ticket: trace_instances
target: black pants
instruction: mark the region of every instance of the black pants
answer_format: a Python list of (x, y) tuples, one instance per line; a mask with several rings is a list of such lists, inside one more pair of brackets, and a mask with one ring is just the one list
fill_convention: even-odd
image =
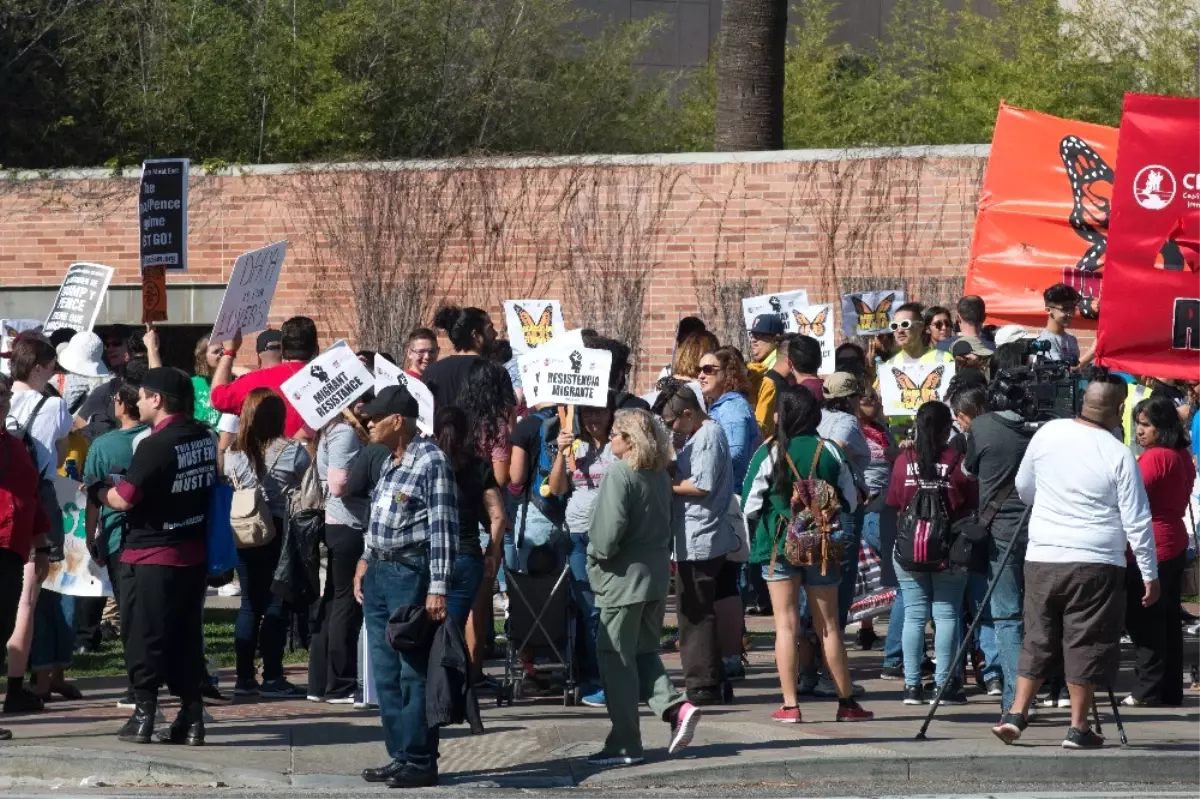
[(101, 626), (104, 609), (107, 603), (107, 597), (84, 597), (76, 596), (74, 600), (74, 618), (75, 648), (83, 648), (89, 651), (94, 651), (100, 648), (102, 641), (102, 633)]
[(1136, 649), (1135, 675), (1136, 681), (1132, 694), (1136, 699), (1174, 706), (1182, 704), (1184, 696), (1182, 678), (1184, 663), (1184, 647), (1181, 608), (1182, 575), (1186, 564), (1186, 552), (1174, 558), (1159, 562), (1158, 567), (1161, 595), (1158, 601), (1149, 607), (1141, 607), (1144, 586), (1139, 570), (1134, 566), (1126, 567), (1126, 629)]
[[(240, 549), (236, 570), (241, 588), (240, 610), (235, 626), (235, 651), (237, 680), (247, 682), (256, 679), (255, 654), (260, 653), (263, 661), (262, 676), (265, 683), (283, 678), (283, 655), (286, 644), (291, 611), (291, 606), (271, 590), (275, 572), (279, 562), (282, 549), (282, 536), (278, 535), (264, 546)], [(275, 518), (276, 530), (283, 530), (283, 520)]]
[(724, 680), (724, 671), (714, 605), (717, 593), (717, 578), (725, 564), (725, 556), (705, 561), (682, 561), (677, 564), (677, 605), (679, 629), (679, 643), (686, 688), (690, 690), (718, 688)]
[(0, 548), (0, 642), (7, 642), (14, 630), (23, 586), (23, 572), (27, 559), (9, 549)]
[(322, 597), (313, 615), (313, 634), (309, 651), (308, 689), (310, 694), (325, 697), (340, 697), (353, 695), (357, 686), (358, 641), (363, 617), (361, 608), (353, 594), (353, 580), (357, 564), (364, 550), (363, 532), (344, 525), (327, 524), (325, 534), (328, 559), (325, 584)]
[(156, 697), (159, 686), (165, 684), (171, 692), (185, 702), (199, 699), (203, 664), (202, 637), (203, 611), (207, 575), (205, 566), (179, 567), (121, 563), (120, 585), (122, 622), (126, 661), (130, 684), (137, 699), (145, 701)]

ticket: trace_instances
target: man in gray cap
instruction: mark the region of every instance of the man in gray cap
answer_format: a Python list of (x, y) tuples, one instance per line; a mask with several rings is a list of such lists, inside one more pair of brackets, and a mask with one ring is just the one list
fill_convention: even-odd
[(392, 614), (402, 606), (423, 606), (430, 620), (438, 623), (446, 618), (446, 600), (459, 536), (456, 480), (448, 458), (431, 440), (417, 436), (418, 403), (403, 386), (389, 386), (360, 409), (371, 420), (371, 440), (388, 448), (392, 454), (384, 463), (372, 496), (364, 553), (356, 569), (353, 592), (363, 606), (385, 742), (391, 761), (383, 767), (365, 769), (363, 779), (398, 788), (428, 787), (438, 783), (439, 730), (426, 724), (425, 694), (429, 661), (429, 648), (398, 652), (389, 645), (385, 631)]

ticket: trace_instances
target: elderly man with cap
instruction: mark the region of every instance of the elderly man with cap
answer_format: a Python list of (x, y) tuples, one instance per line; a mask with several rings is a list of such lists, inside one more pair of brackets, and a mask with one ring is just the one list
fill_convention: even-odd
[(431, 440), (417, 436), (418, 403), (403, 386), (389, 386), (360, 410), (371, 419), (371, 439), (391, 451), (371, 496), (370, 514), (363, 557), (357, 565), (353, 592), (363, 607), (385, 742), (391, 761), (383, 767), (366, 769), (362, 775), (367, 782), (385, 782), (395, 788), (429, 787), (438, 783), (439, 730), (426, 724), (425, 696), (429, 659), (429, 647), (394, 650), (385, 636), (389, 620), (398, 609), (421, 605), (432, 622), (446, 619), (446, 598), (459, 535), (456, 480), (448, 458)]
[(778, 314), (766, 313), (756, 316), (749, 331), (750, 345), (750, 362), (747, 366), (750, 380), (750, 399), (755, 411), (755, 417), (764, 439), (773, 435), (776, 389), (777, 381), (785, 382), (790, 371), (786, 357), (779, 358), (779, 345), (785, 333), (784, 323)]
[(211, 492), (217, 481), (217, 450), (215, 438), (206, 426), (192, 418), (193, 388), (188, 374), (171, 367), (148, 369), (139, 388), (137, 406), (141, 420), (151, 426), (151, 434), (138, 445), (124, 478), (112, 488), (100, 482), (90, 489), (94, 500), (126, 515), (127, 527), (120, 558), (120, 593), (127, 670), (135, 701), (134, 713), (117, 734), (122, 741), (149, 744), (153, 732), (159, 686), (165, 683), (180, 700), (179, 716), (160, 740), (169, 743), (203, 744), (205, 735), (201, 691), (204, 665), (202, 630), (204, 597), (207, 589), (206, 549), (207, 519)]

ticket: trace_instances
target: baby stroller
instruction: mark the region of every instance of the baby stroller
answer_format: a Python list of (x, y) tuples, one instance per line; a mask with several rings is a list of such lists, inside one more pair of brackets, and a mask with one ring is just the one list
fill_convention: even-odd
[[(538, 672), (552, 676), (556, 671), (561, 673), (564, 706), (578, 705), (580, 698), (575, 659), (576, 626), (570, 566), (550, 543), (532, 548), (524, 571), (504, 565), (509, 600), (503, 685), (497, 695), (498, 707), (522, 697), (522, 681), (527, 676), (539, 679)], [(521, 658), (522, 653), (533, 666), (529, 668)]]

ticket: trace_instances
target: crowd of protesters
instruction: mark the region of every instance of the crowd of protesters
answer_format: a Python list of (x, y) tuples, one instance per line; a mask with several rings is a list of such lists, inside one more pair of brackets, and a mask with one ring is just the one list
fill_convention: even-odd
[[(584, 344), (613, 354), (606, 407), (527, 406), (512, 352), (485, 309), (447, 306), (399, 345), (403, 372), (428, 386), (437, 407), (431, 436), (418, 432), (419, 403), (403, 385), (367, 393), (319, 431), (308, 427), (280, 386), (321, 351), (314, 321), (298, 316), (256, 336), (257, 370), (236, 367), (243, 340), (197, 343), (191, 373), (163, 365), (156, 330), (17, 336), (0, 387), (0, 502), (0, 637), (8, 640), (5, 713), (37, 712), (51, 696), (81, 697), (66, 677), (73, 652), (93, 649), (118, 627), (129, 677), (120, 740), (145, 744), (154, 735), (162, 686), (180, 699), (179, 715), (157, 738), (169, 743), (204, 744), (205, 703), (228, 702), (206, 672), (202, 619), (210, 582), (239, 595), (234, 696), (364, 705), (362, 671), (374, 683), (389, 762), (362, 777), (394, 787), (423, 787), (438, 782), (439, 726), (427, 713), (427, 690), (458, 720), (464, 695), (448, 697), (444, 669), (461, 668), (469, 690), (497, 690), (482, 670), (493, 642), (493, 594), (508, 574), (544, 569), (547, 556), (568, 574), (579, 631), (578, 673), (583, 705), (606, 709), (613, 727), (594, 765), (628, 765), (645, 757), (636, 708), (643, 701), (670, 727), (670, 753), (690, 744), (705, 707), (734, 702), (734, 682), (744, 676), (745, 615), (771, 614), (781, 703), (772, 720), (798, 724), (804, 695), (836, 698), (839, 723), (871, 720), (850, 677), (845, 634), (864, 550), (879, 563), (879, 588), (894, 588), (880, 677), (901, 681), (904, 704), (970, 702), (966, 670), (950, 671), (970, 618), (979, 618), (974, 663), (980, 693), (1002, 697), (996, 736), (1010, 744), (1024, 731), (1044, 681), (1073, 715), (1063, 746), (1090, 749), (1104, 742), (1087, 720), (1093, 692), (1115, 680), (1122, 628), (1136, 649), (1136, 685), (1126, 705), (1182, 703), (1182, 577), (1195, 555), (1185, 518), (1194, 501), (1197, 385), (1095, 375), (1077, 417), (1030, 426), (997, 383), (1035, 358), (1085, 366), (1091, 358), (1069, 331), (1079, 296), (1061, 284), (1046, 290), (1047, 328), (989, 327), (982, 299), (964, 296), (952, 309), (906, 302), (891, 315), (889, 333), (842, 342), (828, 364), (812, 337), (787, 333), (778, 314), (763, 314), (747, 326), (748, 341), (722, 342), (695, 316), (681, 321), (675, 355), (643, 398), (629, 393), (630, 349), (587, 329)], [(113, 587), (112, 600), (64, 597), (41, 587), (50, 561), (62, 558), (62, 513), (46, 475), (60, 469), (87, 489), (86, 542)], [(958, 370), (942, 401), (924, 402), (911, 417), (884, 417), (879, 380), (889, 365), (952, 363)], [(237, 569), (216, 582), (204, 567), (214, 489), (222, 483), (239, 498)], [(323, 581), (293, 526), (297, 495), (313, 489), (319, 498)], [(668, 595), (674, 591), (683, 686), (674, 685), (659, 657)], [(307, 687), (293, 685), (283, 671), (284, 647), (293, 628), (309, 651)], [(958, 541), (970, 526), (984, 529), (969, 562), (929, 554), (930, 543)], [(533, 658), (517, 653), (530, 691), (542, 681)], [(870, 649), (878, 640), (869, 617), (859, 625), (857, 645)], [(437, 330), (454, 349), (442, 358)], [(389, 354), (363, 351), (366, 366)], [(365, 631), (369, 664), (359, 663)]]

